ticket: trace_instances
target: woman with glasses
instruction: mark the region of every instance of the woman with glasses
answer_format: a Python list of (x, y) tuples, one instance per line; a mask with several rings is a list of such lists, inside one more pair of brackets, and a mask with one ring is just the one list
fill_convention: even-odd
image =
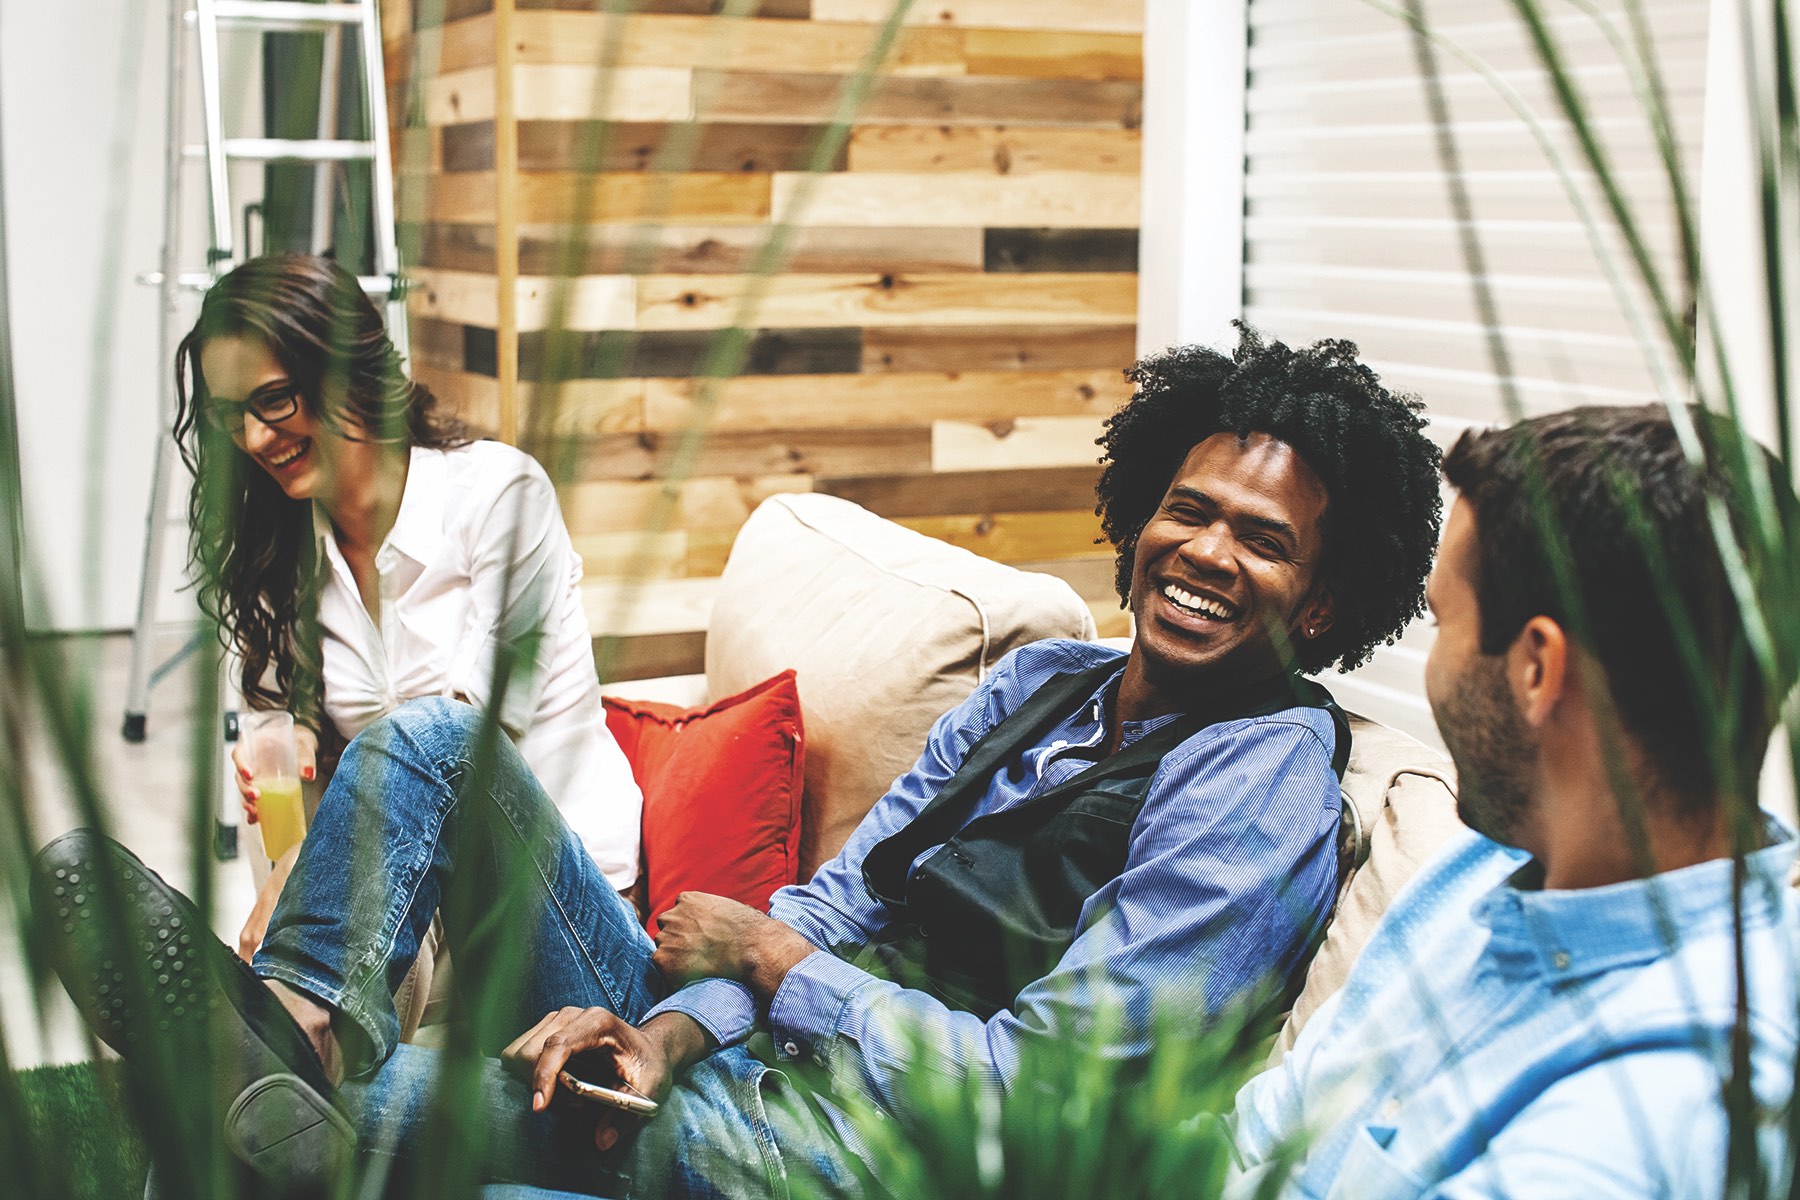
[[(177, 354), (178, 413), (175, 435), (195, 479), (189, 504), (200, 600), (242, 662), (241, 690), (249, 708), (289, 708), (300, 728), (301, 777), (313, 777), (320, 731), (347, 739), (407, 699), (449, 695), (486, 707), (499, 693), (498, 720), (614, 887), (625, 890), (636, 880), (641, 799), (626, 760), (606, 729), (579, 582), (581, 572), (548, 477), (532, 458), (503, 443), (479, 440), (406, 373), (376, 310), (353, 275), (328, 259), (282, 254), (247, 261), (215, 283)], [(239, 942), (247, 957), (257, 945), (295, 854), (278, 863)], [(254, 822), (258, 787), (241, 759), (236, 782)], [(509, 671), (505, 690), (496, 692), (496, 662)]]

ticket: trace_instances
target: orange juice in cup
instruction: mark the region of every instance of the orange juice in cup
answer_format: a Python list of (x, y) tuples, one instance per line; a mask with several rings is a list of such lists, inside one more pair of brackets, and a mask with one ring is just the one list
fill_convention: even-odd
[(257, 795), (256, 805), (265, 853), (270, 860), (279, 859), (304, 837), (304, 822), (293, 718), (288, 712), (247, 713), (240, 721), (240, 737), (247, 741), (252, 778), (251, 786)]

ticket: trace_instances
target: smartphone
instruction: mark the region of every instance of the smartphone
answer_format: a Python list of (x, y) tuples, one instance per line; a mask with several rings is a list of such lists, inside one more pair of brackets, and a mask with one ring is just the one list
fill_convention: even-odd
[(559, 1073), (559, 1081), (571, 1095), (582, 1100), (606, 1105), (646, 1117), (654, 1115), (659, 1109), (657, 1102), (636, 1094), (594, 1084), (577, 1078), (565, 1070)]

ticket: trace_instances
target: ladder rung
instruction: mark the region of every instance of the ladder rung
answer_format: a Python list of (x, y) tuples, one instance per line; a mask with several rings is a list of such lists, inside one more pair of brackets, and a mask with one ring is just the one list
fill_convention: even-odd
[[(212, 286), (217, 277), (207, 272), (182, 272), (177, 277), (177, 286), (188, 291), (204, 292)], [(359, 276), (358, 281), (363, 290), (371, 296), (385, 296), (393, 290), (394, 281), (386, 276)], [(136, 281), (140, 284), (159, 287), (163, 279), (161, 271), (150, 271), (137, 274)]]
[[(240, 138), (228, 138), (222, 143), (227, 158), (242, 160), (324, 162), (329, 161), (355, 161), (372, 159), (375, 153), (374, 142), (358, 140)], [(204, 147), (192, 146), (186, 148), (189, 154), (204, 154)]]
[[(178, 287), (184, 290), (203, 292), (211, 286), (215, 277), (207, 272), (183, 272), (177, 275), (176, 283)], [(137, 283), (153, 287), (161, 285), (164, 277), (162, 271), (148, 271), (137, 274), (135, 278)]]
[(220, 24), (239, 27), (252, 27), (273, 31), (301, 31), (318, 30), (335, 25), (355, 25), (363, 19), (364, 5), (360, 3), (311, 3), (300, 0), (216, 0), (212, 7)]

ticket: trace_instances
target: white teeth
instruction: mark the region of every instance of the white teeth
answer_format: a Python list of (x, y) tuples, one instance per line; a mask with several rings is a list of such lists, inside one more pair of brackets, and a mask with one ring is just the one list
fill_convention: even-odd
[(267, 459), (271, 466), (279, 468), (289, 465), (299, 458), (306, 451), (306, 443), (295, 448), (293, 452), (280, 459)]
[(1215, 620), (1231, 620), (1232, 610), (1220, 602), (1193, 594), (1171, 583), (1163, 587), (1163, 594), (1179, 607), (1199, 614)]

